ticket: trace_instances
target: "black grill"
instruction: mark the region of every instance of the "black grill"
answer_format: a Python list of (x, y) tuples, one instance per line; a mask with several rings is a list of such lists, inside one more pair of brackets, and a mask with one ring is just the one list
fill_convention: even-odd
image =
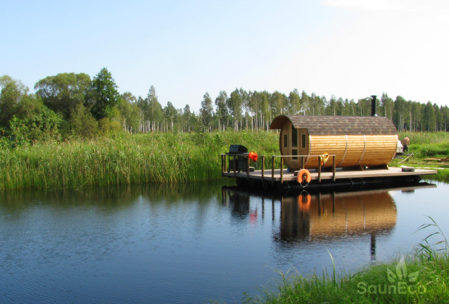
[(241, 145), (231, 145), (227, 154), (229, 159), (228, 166), (228, 172), (233, 171), (239, 172), (242, 171), (246, 171), (248, 168), (248, 150), (245, 146)]
[(241, 145), (231, 145), (229, 151), (228, 155), (236, 154), (240, 154), (249, 152), (248, 151), (248, 150), (245, 146)]

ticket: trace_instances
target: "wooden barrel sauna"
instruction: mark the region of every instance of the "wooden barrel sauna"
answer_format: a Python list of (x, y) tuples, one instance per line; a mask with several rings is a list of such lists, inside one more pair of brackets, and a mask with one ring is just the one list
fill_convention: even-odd
[[(392, 121), (386, 117), (368, 116), (357, 117), (353, 116), (286, 116), (282, 115), (275, 118), (271, 124), (270, 129), (280, 129), (280, 137), (279, 142), (281, 155), (288, 156), (284, 158), (285, 164), (292, 170), (297, 170), (301, 168), (318, 168), (318, 155), (328, 154), (336, 156), (336, 167), (376, 167), (387, 165), (395, 155), (396, 151), (398, 138), (397, 131)], [(332, 158), (330, 157), (323, 167), (332, 167)]]

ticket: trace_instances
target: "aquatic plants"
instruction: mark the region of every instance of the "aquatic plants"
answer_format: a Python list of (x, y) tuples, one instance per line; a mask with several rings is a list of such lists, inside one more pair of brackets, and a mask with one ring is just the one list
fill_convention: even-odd
[[(251, 151), (267, 156), (279, 155), (278, 133), (261, 131), (255, 132), (241, 131), (239, 132), (211, 132), (173, 133), (121, 134), (93, 139), (73, 139), (66, 141), (51, 141), (15, 146), (5, 137), (0, 138), (0, 190), (31, 188), (45, 189), (54, 188), (74, 188), (86, 186), (150, 183), (178, 183), (220, 179), (220, 154), (227, 152), (230, 144), (243, 144)], [(412, 139), (411, 151), (416, 151), (416, 155), (442, 155), (448, 148), (449, 135), (443, 131), (432, 133), (406, 133)], [(449, 175), (444, 170), (440, 170), (436, 178), (443, 181), (449, 181)], [(268, 156), (265, 161), (266, 168), (271, 168), (271, 160)], [(425, 143), (429, 138), (437, 143)], [(262, 166), (260, 160), (256, 167)]]
[(147, 183), (177, 183), (216, 179), (220, 178), (220, 154), (228, 151), (230, 144), (242, 144), (256, 151), (260, 154), (276, 154), (278, 149), (276, 132), (255, 132), (187, 133), (155, 133), (132, 135), (123, 134), (109, 138), (99, 138), (95, 140), (73, 140), (65, 142), (50, 142), (19, 146), (14, 148), (5, 144), (0, 150), (0, 190), (31, 188), (45, 189), (52, 188), (75, 188), (90, 185), (113, 185)]

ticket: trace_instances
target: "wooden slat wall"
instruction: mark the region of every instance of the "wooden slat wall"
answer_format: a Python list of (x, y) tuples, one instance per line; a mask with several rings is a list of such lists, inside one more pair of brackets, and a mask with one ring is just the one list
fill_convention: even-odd
[(373, 166), (386, 164), (391, 161), (394, 156), (396, 152), (398, 139), (397, 135), (387, 135), (381, 136), (380, 134), (376, 136), (367, 136), (366, 147), (366, 151), (362, 161), (361, 161), (360, 165)]
[[(336, 155), (336, 159), (337, 167), (372, 166), (387, 165), (395, 155), (397, 144), (398, 135), (309, 135), (309, 146), (308, 155), (321, 155), (325, 153)], [(317, 168), (317, 157), (309, 157), (305, 165), (306, 168)], [(286, 164), (293, 169), (299, 169), (300, 161), (294, 161), (290, 159), (286, 159)], [(324, 166), (331, 167), (332, 165), (331, 158)]]

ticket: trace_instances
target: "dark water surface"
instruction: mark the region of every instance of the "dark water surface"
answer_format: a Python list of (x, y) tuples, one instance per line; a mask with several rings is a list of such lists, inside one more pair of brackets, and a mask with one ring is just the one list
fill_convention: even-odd
[(448, 184), (437, 184), (437, 188), (422, 188), (415, 190), (382, 190), (314, 195), (308, 204), (307, 197), (264, 197), (233, 190), (222, 190), (222, 184), (196, 184), (182, 187), (154, 186), (57, 192), (25, 192), (0, 194), (0, 303), (202, 303), (211, 300), (241, 302), (244, 292), (254, 295), (260, 293), (262, 287), (272, 288), (280, 278), (278, 272), (295, 269), (304, 275), (332, 269), (329, 251), (333, 256), (338, 270), (348, 272), (357, 270), (375, 261), (386, 261), (410, 252), (425, 236), (424, 232), (415, 233), (419, 225), (428, 222), (426, 215), (433, 216), (445, 231), (449, 231)]

